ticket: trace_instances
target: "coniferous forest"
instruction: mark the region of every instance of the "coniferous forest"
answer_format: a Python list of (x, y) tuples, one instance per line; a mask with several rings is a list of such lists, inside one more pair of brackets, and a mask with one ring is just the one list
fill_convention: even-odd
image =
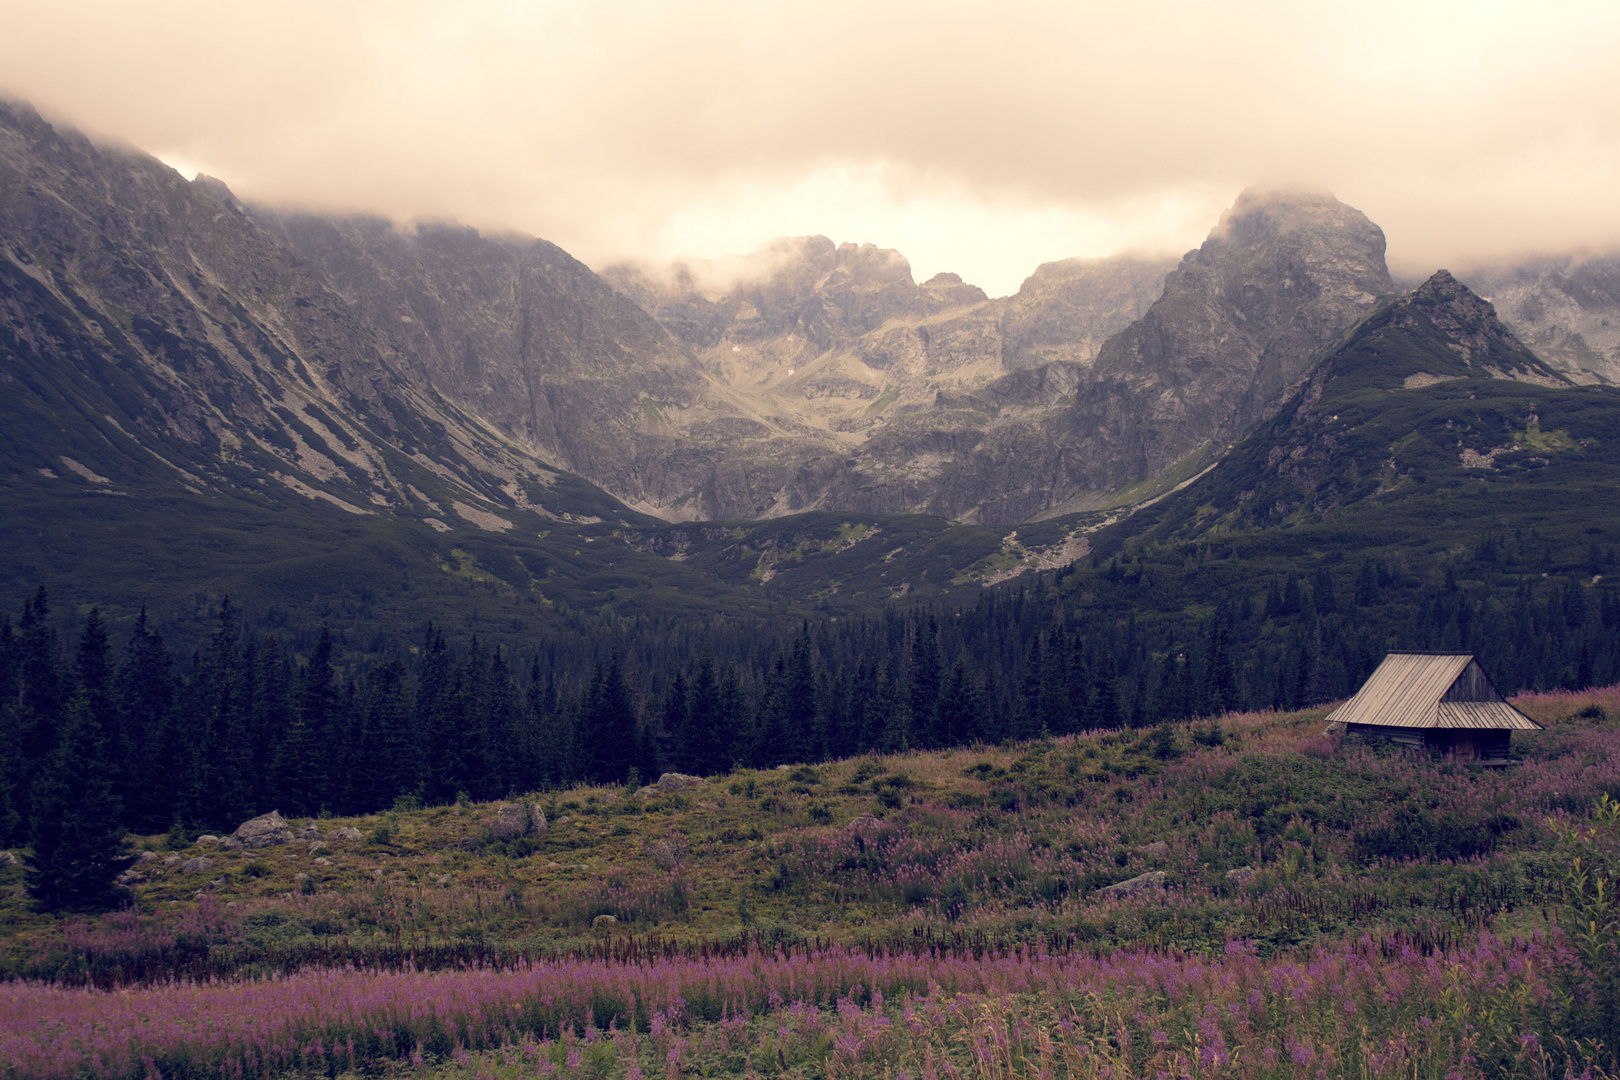
[(327, 627), (286, 636), (243, 629), (244, 617), (227, 598), (217, 605), (212, 634), (187, 655), (178, 655), (144, 611), (118, 634), (94, 610), (71, 627), (53, 612), (45, 586), (0, 625), (1, 825), (6, 843), (41, 845), (64, 818), (100, 817), (108, 831), (225, 830), (270, 808), (297, 815), (369, 813), (405, 799), (440, 805), (589, 782), (617, 783), (670, 770), (702, 775), (900, 750), (1001, 742), (1096, 729), (1139, 728), (1234, 710), (1289, 709), (1347, 697), (1392, 648), (1474, 652), (1502, 692), (1604, 685), (1620, 677), (1620, 591), (1597, 573), (1612, 557), (1594, 548), (1587, 565), (1551, 575), (1517, 555), (1514, 541), (1488, 538), (1462, 563), (1414, 568), (1377, 557), (1257, 580), (1238, 569), (1225, 589), (1205, 583), (1180, 614), (1138, 617), (1163, 570), (1141, 557), (1074, 566), (1024, 585), (985, 590), (973, 607), (888, 609), (866, 617), (769, 623), (620, 620), (535, 640), (528, 649), (487, 643), (431, 624), (361, 655)]

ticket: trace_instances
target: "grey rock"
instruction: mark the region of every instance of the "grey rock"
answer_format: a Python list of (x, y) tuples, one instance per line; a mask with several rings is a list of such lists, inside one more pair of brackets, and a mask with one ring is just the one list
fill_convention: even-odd
[(1163, 841), (1155, 841), (1143, 846), (1139, 850), (1141, 854), (1155, 858), (1162, 858), (1169, 855), (1170, 848), (1167, 842)]
[(16, 855), (12, 852), (8, 850), (0, 851), (0, 866), (7, 866), (14, 865), (19, 861)]
[(364, 839), (363, 833), (358, 829), (350, 826), (345, 826), (337, 829), (333, 834), (334, 839), (347, 842), (353, 842), (360, 841)]
[(208, 871), (212, 869), (214, 864), (211, 860), (205, 857), (197, 857), (186, 862), (180, 867), (181, 871), (185, 873), (199, 873)]
[(325, 841), (317, 840), (309, 844), (308, 851), (311, 855), (329, 850), (329, 846)]
[(119, 884), (127, 886), (146, 881), (146, 877), (134, 868), (124, 870), (114, 879)]
[(159, 855), (155, 852), (148, 850), (143, 850), (137, 855), (137, 860), (141, 862), (149, 862), (159, 859)]
[(1165, 871), (1152, 871), (1096, 890), (1094, 895), (1098, 897), (1128, 897), (1156, 889), (1162, 889), (1168, 877)]
[(162, 860), (166, 866), (172, 866), (182, 862), (183, 861), (181, 856), (177, 854), (170, 854)]
[(775, 767), (775, 771), (791, 771), (794, 766), (787, 764), (781, 764)]
[(688, 790), (702, 785), (704, 781), (702, 777), (674, 772), (664, 772), (654, 786), (662, 793), (673, 793)]
[(218, 844), (221, 838), (207, 833), (196, 838), (195, 844), (202, 846), (210, 846)]
[(615, 916), (608, 914), (602, 914), (595, 917), (592, 923), (593, 929), (598, 930), (610, 930), (614, 928), (618, 925), (618, 921)]
[(330, 858), (322, 857), (314, 860), (314, 865), (325, 867), (329, 867), (334, 865)]
[(220, 848), (227, 850), (243, 850), (244, 844), (234, 836), (229, 836), (224, 838), (220, 842)]
[(241, 824), (233, 835), (247, 848), (262, 848), (290, 842), (294, 839), (292, 829), (278, 811), (272, 811)]
[(1253, 877), (1257, 871), (1251, 866), (1245, 865), (1228, 870), (1224, 876), (1227, 882), (1234, 885), (1241, 885)]
[(317, 826), (314, 822), (310, 822), (301, 829), (297, 831), (296, 835), (299, 839), (308, 841), (319, 840), (321, 835)]
[(496, 840), (509, 840), (523, 835), (528, 832), (531, 826), (531, 812), (527, 803), (500, 803), (496, 810), (496, 817), (491, 829), (492, 834)]
[(1457, 274), (1460, 280), (1493, 304), (1498, 315), (1513, 333), (1537, 355), (1577, 383), (1620, 382), (1620, 256), (1613, 253), (1566, 255), (1520, 262), (1478, 266)]
[(310, 881), (310, 876), (306, 873), (301, 872), (294, 875), (293, 879), (295, 884), (301, 887)]

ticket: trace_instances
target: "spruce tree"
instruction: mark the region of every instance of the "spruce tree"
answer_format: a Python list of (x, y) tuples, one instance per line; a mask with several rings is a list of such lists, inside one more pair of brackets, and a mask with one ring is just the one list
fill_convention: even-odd
[(69, 703), (58, 743), (32, 791), (31, 850), (26, 857), (27, 888), (36, 905), (47, 911), (101, 910), (114, 906), (119, 900), (114, 878), (131, 861), (122, 851), (125, 831), (121, 823), (122, 803), (117, 792), (117, 770), (109, 755), (108, 740), (87, 695), (80, 691)]

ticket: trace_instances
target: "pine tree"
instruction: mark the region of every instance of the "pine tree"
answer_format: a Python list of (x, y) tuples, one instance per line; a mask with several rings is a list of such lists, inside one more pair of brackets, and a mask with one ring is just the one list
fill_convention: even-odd
[(934, 616), (930, 615), (924, 627), (919, 619), (912, 647), (910, 677), (910, 709), (912, 726), (918, 746), (931, 748), (942, 745), (938, 729), (938, 714), (941, 690), (941, 664), (939, 650), (939, 627)]
[(605, 668), (599, 667), (593, 680), (584, 719), (583, 739), (586, 747), (588, 777), (596, 782), (614, 784), (624, 782), (637, 752), (638, 724), (620, 659), (616, 654)]
[(69, 703), (59, 741), (32, 792), (31, 850), (26, 859), (28, 890), (37, 905), (46, 910), (101, 910), (116, 905), (118, 898), (114, 877), (131, 861), (122, 851), (125, 831), (120, 822), (122, 804), (117, 793), (117, 769), (109, 754), (108, 741), (87, 695), (80, 691)]
[[(675, 761), (677, 770), (694, 775), (709, 775), (723, 771), (731, 762), (724, 759), (720, 742), (719, 687), (716, 676), (714, 655), (711, 648), (704, 648), (688, 693), (685, 711), (680, 725), (673, 733), (675, 737)], [(666, 713), (666, 730), (669, 721)]]
[(177, 797), (176, 770), (187, 758), (181, 722), (176, 710), (176, 681), (171, 657), (160, 634), (151, 628), (144, 605), (137, 620), (116, 679), (121, 711), (132, 743), (131, 756), (134, 765), (129, 773), (127, 810), (129, 823), (139, 832), (152, 833), (167, 828), (180, 808)]
[(327, 803), (334, 742), (330, 732), (337, 712), (339, 696), (332, 659), (333, 648), (329, 630), (323, 627), (315, 648), (306, 664), (299, 670), (296, 680), (294, 717), (281, 746), (277, 770), (279, 787), (278, 799), (293, 815), (314, 815)]

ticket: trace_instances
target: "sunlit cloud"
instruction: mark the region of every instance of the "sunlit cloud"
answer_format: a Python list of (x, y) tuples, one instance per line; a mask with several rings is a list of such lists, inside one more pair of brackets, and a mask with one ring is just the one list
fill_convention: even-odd
[(1611, 3), (1417, 3), (1376, 0), (1357, 5), (1028, 3), (995, 9), (953, 0), (778, 5), (738, 0), (456, 3), (286, 0), (225, 5), (179, 0), (131, 4), (70, 0), (35, 6), (4, 0), (0, 87), (71, 123), (157, 150), (166, 161), (223, 178), (247, 200), (398, 218), (445, 218), (544, 235), (591, 263), (750, 251), (774, 236), (815, 233), (902, 250), (919, 278), (949, 269), (995, 293), (1009, 292), (1040, 261), (1130, 248), (1174, 251), (1195, 244), (1243, 186), (1293, 182), (1332, 190), (1385, 227), (1394, 263), (1419, 268), (1532, 248), (1620, 245), (1620, 109), (1620, 9)]

